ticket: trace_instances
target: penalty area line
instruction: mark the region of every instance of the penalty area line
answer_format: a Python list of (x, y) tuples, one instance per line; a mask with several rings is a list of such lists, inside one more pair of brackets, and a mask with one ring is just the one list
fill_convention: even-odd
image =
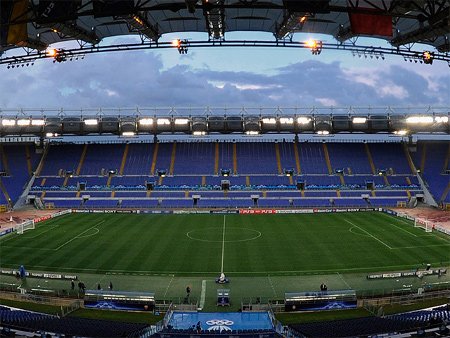
[(55, 249), (52, 250), (57, 251), (66, 245), (70, 243), (74, 240), (80, 238), (83, 234), (99, 225), (105, 222), (105, 220), (102, 220), (93, 226), (85, 230), (76, 236), (67, 241), (59, 246)]
[(379, 239), (375, 236), (373, 235), (369, 232), (362, 228), (350, 221), (346, 219), (344, 219), (346, 222), (350, 224), (363, 231), (371, 237), (385, 246), (392, 250), (393, 248)]

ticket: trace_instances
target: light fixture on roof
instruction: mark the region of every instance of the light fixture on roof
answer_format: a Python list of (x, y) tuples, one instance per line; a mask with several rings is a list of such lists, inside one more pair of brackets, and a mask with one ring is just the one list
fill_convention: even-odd
[(135, 132), (129, 131), (125, 132), (122, 132), (122, 136), (125, 137), (131, 137), (135, 136)]
[(170, 125), (170, 119), (164, 118), (158, 118), (157, 120), (157, 124), (160, 125)]
[(245, 134), (249, 136), (255, 136), (259, 135), (259, 132), (257, 131), (246, 131)]
[(328, 135), (331, 133), (327, 130), (318, 130), (317, 133), (319, 135)]
[(204, 131), (195, 131), (191, 134), (194, 136), (205, 136), (207, 133)]
[(303, 125), (307, 124), (311, 122), (311, 118), (307, 117), (298, 117), (297, 119), (297, 123)]
[(126, 21), (129, 25), (150, 39), (157, 42), (160, 36), (157, 25), (153, 25), (149, 22), (146, 12), (139, 13), (123, 16), (121, 18)]
[(422, 57), (424, 63), (427, 64), (432, 64), (434, 59), (434, 53), (429, 51), (424, 51)]
[(49, 138), (60, 136), (56, 133), (48, 132), (47, 134), (46, 132), (46, 137)]
[(30, 124), (30, 120), (28, 119), (21, 119), (17, 120), (17, 125), (20, 126), (29, 126)]
[(276, 118), (272, 117), (270, 118), (264, 118), (262, 119), (262, 123), (267, 124), (276, 124)]
[(411, 116), (407, 118), (406, 117), (406, 122), (410, 124), (423, 124), (432, 123), (433, 121), (433, 117), (431, 116)]
[(177, 48), (178, 52), (181, 54), (186, 54), (188, 53), (188, 49), (189, 43), (187, 39), (182, 40), (180, 39), (176, 39), (172, 41), (172, 45)]
[(98, 125), (98, 120), (96, 119), (86, 119), (85, 121), (84, 119), (84, 124), (86, 125), (93, 126)]
[(294, 123), (294, 119), (290, 117), (281, 117), (279, 120), (280, 124), (292, 124)]
[(2, 119), (2, 125), (5, 126), (15, 126), (16, 124), (16, 120), (12, 119)]
[(362, 124), (367, 122), (367, 118), (365, 117), (353, 117), (352, 122), (354, 124)]
[(31, 125), (34, 126), (43, 126), (45, 124), (45, 120), (41, 119), (32, 119), (31, 121)]
[(153, 122), (153, 118), (143, 118), (139, 120), (139, 124), (144, 125), (152, 125), (154, 121)]
[(189, 119), (185, 118), (176, 118), (174, 122), (177, 125), (185, 125), (189, 123)]
[(306, 47), (308, 47), (313, 55), (318, 55), (321, 53), (323, 46), (323, 42), (320, 40), (319, 40), (310, 39), (305, 42), (304, 43)]
[(394, 131), (394, 134), (398, 136), (403, 136), (407, 135), (408, 131), (406, 130), (397, 130), (399, 131)]
[(435, 122), (438, 123), (448, 123), (449, 119), (448, 116), (435, 116)]

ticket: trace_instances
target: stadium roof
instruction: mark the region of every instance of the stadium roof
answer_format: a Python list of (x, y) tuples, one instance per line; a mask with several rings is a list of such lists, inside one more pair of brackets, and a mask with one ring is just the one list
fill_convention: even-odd
[(76, 40), (83, 46), (98, 45), (104, 38), (123, 35), (138, 34), (143, 40), (156, 42), (163, 35), (169, 33), (204, 32), (208, 34), (209, 40), (225, 40), (227, 33), (235, 31), (243, 32), (254, 31), (274, 33), (274, 40), (287, 39), (297, 32), (326, 34), (332, 36), (339, 42), (345, 42), (359, 36), (367, 36), (388, 40), (394, 47), (407, 46), (416, 43), (423, 43), (435, 47), (438, 52), (445, 53), (450, 52), (450, 3), (446, 0), (322, 0), (310, 1), (276, 0), (139, 0), (13, 0), (0, 2), (2, 15), (2, 20), (0, 28), (1, 38), (0, 54), (7, 50), (22, 47), (33, 50), (45, 50), (48, 46), (61, 41)]

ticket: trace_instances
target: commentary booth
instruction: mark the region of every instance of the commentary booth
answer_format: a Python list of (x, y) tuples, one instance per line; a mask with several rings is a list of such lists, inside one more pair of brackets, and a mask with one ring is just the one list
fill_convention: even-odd
[(154, 311), (155, 303), (154, 293), (144, 292), (129, 292), (121, 291), (99, 290), (86, 290), (84, 298), (84, 307), (91, 308), (114, 310), (149, 311)]
[(338, 291), (329, 291), (309, 292), (285, 293), (285, 311), (314, 311), (327, 310), (348, 309), (357, 308), (357, 303), (356, 292), (353, 290), (342, 290)]

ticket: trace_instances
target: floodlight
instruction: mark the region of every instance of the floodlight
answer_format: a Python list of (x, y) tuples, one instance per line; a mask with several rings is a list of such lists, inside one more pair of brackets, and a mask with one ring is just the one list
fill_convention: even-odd
[(50, 49), (46, 51), (46, 54), (51, 57), (55, 57), (57, 53), (57, 50), (55, 49)]
[(263, 118), (262, 121), (262, 123), (267, 124), (276, 124), (276, 118)]
[(297, 123), (300, 124), (307, 124), (311, 122), (311, 118), (307, 117), (298, 117), (297, 119)]
[(93, 126), (98, 125), (98, 120), (96, 119), (86, 119), (85, 121), (84, 119), (84, 124), (87, 125)]
[(179, 118), (175, 119), (174, 123), (177, 125), (184, 125), (189, 123), (189, 119), (185, 118)]
[(305, 46), (311, 49), (311, 53), (314, 55), (319, 55), (321, 52), (322, 51), (323, 43), (322, 41), (318, 40), (309, 39), (308, 41), (304, 42)]
[(16, 122), (16, 120), (12, 119), (3, 119), (2, 121), (2, 125), (5, 126), (15, 126)]
[(246, 133), (245, 131), (246, 135), (253, 136), (259, 135), (259, 132), (257, 131), (246, 131)]
[(435, 122), (438, 123), (448, 123), (449, 119), (448, 116), (435, 116)]
[(280, 123), (283, 124), (293, 124), (294, 122), (293, 118), (281, 117), (279, 120)]
[(59, 134), (55, 133), (48, 132), (47, 134), (46, 132), (46, 137), (50, 138), (53, 137), (57, 137), (58, 135)]
[(411, 116), (407, 118), (406, 117), (406, 122), (412, 124), (416, 124), (421, 123), (425, 124), (426, 123), (432, 123), (433, 121), (433, 117), (431, 116)]
[(31, 121), (31, 125), (34, 126), (43, 126), (45, 124), (45, 120), (41, 119), (32, 119)]
[(122, 136), (127, 137), (131, 137), (135, 135), (135, 132), (129, 131), (125, 132), (122, 132)]
[(317, 133), (319, 135), (328, 135), (331, 133), (327, 130), (318, 130)]
[(17, 125), (20, 126), (29, 126), (30, 124), (30, 120), (28, 119), (21, 119), (17, 120)]
[(170, 119), (164, 118), (160, 118), (158, 119), (157, 120), (157, 124), (160, 125), (170, 125)]
[(397, 130), (399, 131), (394, 131), (394, 134), (399, 136), (403, 136), (407, 134), (409, 132), (406, 130)]
[(366, 123), (367, 119), (366, 117), (353, 117), (352, 122), (354, 124), (361, 124)]
[(153, 119), (151, 118), (143, 118), (139, 120), (139, 123), (142, 125), (152, 125), (153, 123)]
[(422, 57), (424, 63), (427, 64), (432, 64), (434, 59), (434, 53), (433, 53), (429, 51), (424, 51)]
[(195, 136), (205, 136), (206, 134), (206, 132), (204, 131), (194, 131), (192, 135)]

